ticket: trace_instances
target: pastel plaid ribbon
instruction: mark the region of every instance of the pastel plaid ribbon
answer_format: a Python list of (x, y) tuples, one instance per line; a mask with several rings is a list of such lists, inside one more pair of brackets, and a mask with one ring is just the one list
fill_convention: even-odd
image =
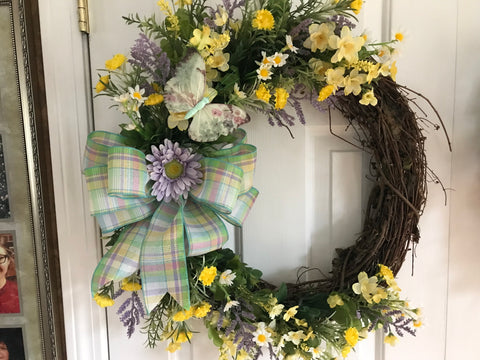
[(187, 309), (190, 305), (186, 256), (197, 256), (219, 248), (229, 239), (224, 220), (236, 226), (242, 225), (258, 194), (257, 190), (252, 187), (256, 156), (256, 148), (245, 143), (245, 131), (237, 130), (237, 140), (231, 148), (217, 151), (212, 156), (201, 160), (203, 179), (202, 183), (190, 191), (187, 201), (180, 203), (159, 201), (149, 194), (145, 155), (139, 150), (125, 146), (125, 139), (117, 134), (99, 131), (91, 133), (88, 138), (85, 154), (85, 174), (91, 210), (104, 233), (124, 227), (117, 241), (102, 258), (94, 272), (92, 279), (92, 295), (112, 281), (118, 281), (140, 270), (142, 281), (142, 289), (147, 311), (151, 311), (167, 292)]

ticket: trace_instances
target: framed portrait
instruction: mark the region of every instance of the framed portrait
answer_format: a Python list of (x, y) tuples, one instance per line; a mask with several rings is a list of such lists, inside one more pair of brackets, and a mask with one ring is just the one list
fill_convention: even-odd
[(37, 1), (25, 2), (21, 0), (0, 0), (0, 43), (2, 47), (0, 54), (0, 286), (0, 359), (16, 360), (20, 359), (39, 360), (65, 359), (64, 350), (63, 319), (53, 196), (49, 151), (48, 124), (45, 115), (45, 107), (41, 47), (39, 32)]
[(20, 313), (20, 306), (16, 268), (15, 263), (15, 255), (14, 232), (0, 232), (0, 314), (16, 314)]
[(0, 327), (0, 359), (11, 360), (25, 360), (26, 358), (25, 347), (23, 337), (23, 327)]

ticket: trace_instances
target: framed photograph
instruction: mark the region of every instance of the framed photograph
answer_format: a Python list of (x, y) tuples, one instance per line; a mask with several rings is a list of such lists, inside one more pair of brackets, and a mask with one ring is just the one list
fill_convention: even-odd
[(37, 1), (29, 2), (22, 0), (0, 0), (0, 43), (2, 47), (0, 54), (0, 286), (0, 360), (14, 360), (25, 359), (28, 353), (28, 360), (45, 360), (64, 359), (64, 343), (63, 318), (57, 242), (48, 132), (48, 124), (45, 113), (46, 102), (44, 98), (41, 45), (39, 30)]
[(16, 314), (20, 313), (20, 307), (18, 287), (15, 262), (15, 256), (14, 233), (8, 232), (0, 232), (0, 314)]
[(23, 336), (23, 329), (20, 327), (2, 327), (0, 330), (0, 360), (24, 360), (26, 359), (24, 343)]

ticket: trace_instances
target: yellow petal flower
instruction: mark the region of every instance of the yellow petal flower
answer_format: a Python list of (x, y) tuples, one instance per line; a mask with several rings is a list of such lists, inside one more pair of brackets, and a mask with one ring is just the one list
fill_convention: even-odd
[(166, 350), (171, 353), (177, 352), (176, 351), (181, 349), (181, 344), (179, 343), (172, 342), (167, 346)]
[(336, 53), (332, 56), (331, 61), (333, 63), (339, 62), (343, 59), (350, 63), (358, 62), (358, 53), (361, 49), (365, 42), (365, 39), (362, 37), (352, 37), (350, 29), (346, 26), (344, 26), (341, 31), (340, 37), (336, 35), (331, 35), (329, 39), (329, 46), (333, 49), (337, 49)]
[(192, 337), (193, 336), (191, 332), (189, 331), (187, 332), (183, 331), (179, 331), (174, 337), (175, 341), (178, 343), (183, 343), (189, 341)]
[(125, 277), (122, 281), (121, 289), (127, 291), (136, 291), (141, 290), (142, 287), (141, 284), (130, 277), (126, 278)]
[(252, 26), (257, 29), (262, 30), (272, 30), (274, 26), (275, 21), (273, 16), (271, 12), (265, 9), (263, 9), (256, 11), (255, 16), (255, 17), (252, 21)]
[(378, 102), (377, 98), (374, 95), (373, 90), (370, 90), (363, 94), (363, 95), (359, 103), (363, 105), (369, 105), (376, 106)]
[(176, 322), (182, 322), (188, 320), (193, 314), (193, 309), (191, 308), (188, 310), (182, 310), (173, 315), (172, 319)]
[(270, 93), (264, 84), (263, 83), (259, 85), (259, 86), (255, 92), (256, 97), (261, 100), (267, 103), (269, 102), (271, 95)]
[(194, 310), (194, 316), (197, 318), (202, 318), (206, 316), (209, 313), (211, 308), (211, 304), (207, 303), (203, 303), (199, 306), (196, 306)]
[(287, 100), (289, 96), (288, 92), (283, 88), (276, 88), (275, 91), (275, 109), (280, 110), (278, 109), (283, 109), (286, 105), (287, 104)]
[(357, 344), (359, 337), (359, 333), (357, 329), (353, 327), (351, 327), (347, 329), (344, 334), (345, 339), (349, 345), (353, 347)]
[(304, 47), (311, 49), (312, 52), (316, 52), (318, 49), (322, 52), (326, 50), (329, 46), (329, 40), (330, 36), (334, 35), (335, 25), (336, 24), (328, 22), (329, 23), (315, 24), (311, 24), (309, 27), (309, 31), (310, 35), (304, 42)]
[(384, 265), (380, 264), (379, 265), (379, 276), (380, 274), (383, 278), (393, 280), (394, 278), (394, 276), (392, 270), (388, 267)]
[(101, 295), (97, 293), (97, 294), (94, 295), (94, 299), (97, 303), (98, 305), (102, 307), (106, 307), (113, 306), (115, 302), (114, 301), (111, 297), (105, 294)]
[(210, 286), (213, 282), (217, 274), (217, 270), (215, 266), (210, 266), (212, 267), (205, 267), (202, 271), (199, 277), (199, 280), (206, 286)]
[(358, 15), (359, 14), (363, 4), (363, 0), (355, 0), (350, 3), (350, 7), (353, 11), (354, 13)]
[(388, 344), (392, 346), (395, 346), (398, 341), (398, 338), (392, 334), (389, 335), (384, 338), (384, 343)]
[[(320, 102), (321, 102), (327, 99), (334, 91), (334, 85), (326, 85), (320, 90), (319, 95), (317, 100)], [(340, 304), (343, 305), (343, 304), (344, 303)], [(335, 306), (330, 306), (333, 307)], [(337, 294), (336, 296), (338, 296)]]
[(106, 61), (105, 64), (105, 68), (109, 70), (115, 70), (121, 66), (126, 60), (126, 57), (122, 54), (116, 54), (113, 58)]
[(161, 103), (164, 99), (163, 95), (156, 93), (152, 93), (154, 94), (149, 95), (147, 99), (144, 103), (145, 105), (150, 106), (156, 105)]
[(390, 71), (390, 75), (393, 80), (396, 81), (397, 70), (398, 70), (396, 65), (396, 61), (394, 61), (391, 66)]
[(204, 25), (201, 31), (200, 29), (195, 29), (193, 32), (193, 36), (190, 40), (190, 44), (191, 44), (197, 48), (198, 50), (202, 50), (212, 43), (212, 39), (210, 37), (210, 28), (206, 25)]
[[(335, 295), (330, 295), (327, 300), (328, 305), (329, 303), (330, 308), (333, 308), (337, 306), (342, 306), (344, 305), (344, 301), (342, 299), (338, 294), (333, 294)], [(320, 99), (319, 101), (321, 101)]]
[(95, 89), (96, 87), (96, 93), (98, 93), (106, 89), (106, 84), (108, 84), (110, 79), (110, 76), (108, 75), (103, 75), (105, 76), (101, 76), (98, 83), (97, 82)]
[(351, 347), (350, 346), (346, 346), (342, 349), (341, 353), (343, 358), (346, 358), (350, 352), (351, 351)]
[(297, 305), (298, 306), (294, 306), (288, 309), (284, 315), (283, 318), (285, 321), (289, 321), (290, 319), (294, 317), (294, 316), (297, 312), (297, 310), (299, 306)]

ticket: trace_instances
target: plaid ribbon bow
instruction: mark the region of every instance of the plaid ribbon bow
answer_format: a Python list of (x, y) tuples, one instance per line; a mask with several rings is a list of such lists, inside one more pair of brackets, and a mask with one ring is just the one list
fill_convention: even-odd
[(84, 170), (89, 196), (91, 214), (95, 216), (103, 233), (108, 233), (125, 226), (116, 242), (103, 257), (97, 266), (92, 277), (91, 290), (93, 295), (111, 281), (118, 281), (133, 274), (140, 269), (143, 293), (147, 311), (151, 311), (167, 292), (185, 308), (190, 308), (190, 297), (186, 256), (197, 256), (219, 248), (229, 239), (224, 220), (236, 226), (242, 225), (258, 194), (258, 190), (252, 187), (256, 156), (256, 147), (244, 143), (245, 135), (244, 130), (237, 130), (238, 141), (230, 148), (216, 151), (213, 156), (201, 159), (203, 182), (189, 192), (188, 199), (180, 203), (159, 201), (145, 191), (149, 180), (144, 153), (137, 149), (125, 146), (125, 139), (120, 135), (102, 131), (95, 131), (88, 136), (84, 161)]

